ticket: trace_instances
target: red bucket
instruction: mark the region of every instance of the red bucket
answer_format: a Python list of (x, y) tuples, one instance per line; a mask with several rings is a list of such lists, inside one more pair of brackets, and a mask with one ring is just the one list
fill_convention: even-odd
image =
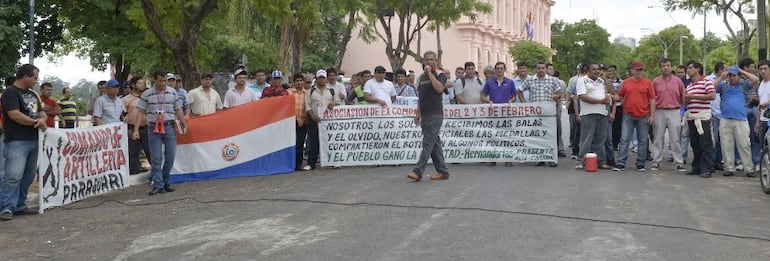
[(585, 171), (588, 172), (597, 172), (598, 162), (597, 154), (593, 153), (586, 153), (584, 157)]

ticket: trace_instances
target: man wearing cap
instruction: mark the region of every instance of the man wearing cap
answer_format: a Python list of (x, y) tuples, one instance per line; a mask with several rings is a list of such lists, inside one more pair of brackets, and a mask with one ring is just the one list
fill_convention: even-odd
[(747, 177), (755, 177), (754, 166), (751, 155), (749, 136), (749, 124), (747, 120), (747, 115), (746, 104), (750, 97), (751, 87), (748, 81), (741, 79), (741, 77), (746, 77), (753, 82), (759, 81), (756, 76), (740, 69), (736, 66), (730, 66), (725, 74), (720, 75), (716, 82), (716, 91), (721, 97), (721, 116), (719, 129), (721, 146), (725, 169), (724, 176), (730, 176), (734, 175), (735, 170), (735, 160), (733, 152), (736, 146), (742, 162), (744, 166), (745, 173)]
[(220, 96), (217, 91), (212, 89), (213, 74), (209, 73), (202, 73), (201, 75), (200, 86), (192, 90), (188, 94), (188, 105), (185, 111), (185, 115), (188, 117), (200, 116), (214, 113), (220, 110), (222, 110), (223, 106)]
[(308, 135), (307, 139), (308, 149), (308, 164), (302, 169), (307, 171), (315, 169), (319, 151), (319, 134), (318, 125), (320, 122), (320, 118), (319, 114), (324, 112), (326, 110), (343, 103), (335, 93), (333, 87), (327, 85), (327, 72), (321, 69), (316, 72), (316, 81), (306, 96), (305, 102), (306, 106), (305, 110), (310, 120), (307, 123), (308, 127), (307, 131)]
[(668, 130), (669, 139), (673, 158), (676, 165), (674, 170), (681, 171), (686, 171), (683, 165), (684, 164), (679, 143), (681, 130), (681, 120), (679, 113), (685, 94), (684, 85), (680, 78), (673, 75), (671, 62), (668, 58), (664, 58), (659, 62), (660, 74), (653, 81), (653, 86), (656, 96), (656, 101), (655, 120), (653, 130), (652, 164), (651, 169), (655, 171), (659, 169), (663, 154), (666, 130)]
[(655, 100), (656, 94), (651, 82), (643, 76), (644, 71), (643, 64), (639, 61), (633, 61), (630, 66), (632, 73), (632, 77), (624, 80), (621, 84), (620, 91), (616, 94), (614, 100), (623, 100), (623, 122), (621, 140), (614, 170), (621, 171), (625, 169), (626, 161), (628, 157), (629, 145), (632, 133), (636, 130), (638, 143), (638, 148), (636, 162), (636, 169), (641, 172), (646, 171), (645, 166), (647, 157), (649, 128), (654, 121), (655, 109)]
[(224, 99), (223, 106), (225, 108), (231, 108), (254, 101), (259, 100), (255, 92), (249, 88), (245, 87), (248, 73), (244, 69), (238, 68), (234, 74), (236, 82), (234, 88), (227, 91)]
[(40, 89), (40, 97), (44, 107), (43, 109), (48, 117), (46, 123), (47, 127), (52, 128), (54, 127), (54, 117), (61, 114), (61, 110), (58, 104), (55, 100), (51, 99), (51, 96), (53, 92), (53, 85), (48, 82), (41, 84)]
[[(137, 106), (137, 122), (146, 122), (150, 147), (151, 176), (153, 184), (153, 188), (148, 195), (176, 191), (170, 186), (169, 179), (171, 170), (174, 164), (176, 148), (176, 129), (174, 125), (177, 119), (182, 136), (187, 133), (187, 124), (182, 109), (182, 103), (176, 91), (166, 86), (165, 81), (164, 72), (160, 71), (153, 72), (154, 86), (143, 93)], [(139, 129), (139, 125), (135, 125), (131, 135), (132, 139), (137, 140), (140, 138)]]
[(393, 83), (385, 79), (386, 69), (382, 66), (377, 66), (374, 70), (374, 78), (366, 81), (363, 88), (366, 101), (372, 104), (378, 104), (385, 107), (390, 106), (395, 102), (396, 96), (397, 94)]
[(176, 91), (178, 96), (181, 100), (183, 108), (183, 112), (184, 112), (187, 106), (187, 92), (182, 86), (182, 82), (181, 78), (177, 75), (169, 73), (168, 75), (167, 73), (167, 81), (168, 85)]
[(446, 84), (447, 80), (447, 76), (445, 72), (437, 67), (437, 61), (435, 52), (429, 51), (423, 55), (424, 68), (424, 72), (419, 78), (419, 101), (417, 110), (414, 119), (415, 123), (420, 124), (423, 134), (422, 145), (422, 149), (415, 167), (411, 172), (407, 174), (407, 177), (415, 182), (420, 181), (424, 173), (429, 159), (432, 159), (434, 167), (437, 173), (430, 176), (430, 180), (447, 180), (450, 175), (444, 159), (442, 144), (440, 138), (440, 131), (443, 120), (443, 105), (441, 101), (441, 96), (447, 88)]
[(280, 96), (284, 96), (289, 94), (282, 86), (282, 81), (283, 75), (281, 71), (277, 70), (272, 72), (271, 76), (271, 82), (267, 89), (262, 92), (261, 98), (273, 97)]
[(107, 83), (107, 87), (106, 94), (97, 98), (94, 107), (94, 112), (93, 114), (95, 126), (118, 122), (121, 122), (124, 115), (125, 108), (123, 102), (123, 100), (117, 97), (119, 90), (119, 84), (117, 80), (109, 80)]

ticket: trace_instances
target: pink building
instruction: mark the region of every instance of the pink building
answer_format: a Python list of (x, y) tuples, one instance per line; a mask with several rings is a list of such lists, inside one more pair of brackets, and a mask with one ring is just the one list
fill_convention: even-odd
[[(520, 41), (528, 41), (528, 34), (525, 23), (531, 20), (531, 40), (539, 42), (550, 47), (551, 32), (550, 27), (551, 13), (550, 9), (556, 2), (551, 0), (479, 0), (492, 5), (492, 12), (478, 17), (477, 21), (473, 22), (469, 19), (463, 18), (450, 27), (441, 32), (441, 39), (443, 52), (442, 59), (442, 67), (454, 73), (454, 68), (462, 65), (469, 60), (475, 63), (480, 73), (485, 65), (493, 65), (499, 61), (506, 62), (509, 73), (515, 69), (515, 59), (510, 56), (508, 49)], [(355, 38), (350, 41), (341, 67), (348, 75), (366, 69), (371, 70), (378, 65), (382, 65), (388, 68), (392, 68), (385, 54), (385, 44), (379, 41), (368, 44), (361, 39)], [(437, 50), (436, 33), (425, 30), (422, 35), (420, 51)], [(404, 65), (406, 70), (421, 71), (421, 66), (410, 57)], [(417, 50), (416, 39), (411, 50)], [(358, 30), (354, 30), (353, 35), (358, 36)], [(393, 30), (398, 30), (398, 26), (393, 26)], [(399, 32), (393, 32), (395, 36)]]

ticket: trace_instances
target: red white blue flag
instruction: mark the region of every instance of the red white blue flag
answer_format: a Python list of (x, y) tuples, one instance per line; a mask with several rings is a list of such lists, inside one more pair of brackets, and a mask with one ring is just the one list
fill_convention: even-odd
[(524, 25), (527, 35), (527, 40), (533, 40), (534, 36), (534, 30), (532, 13), (530, 10), (527, 15), (525, 21), (525, 25)]

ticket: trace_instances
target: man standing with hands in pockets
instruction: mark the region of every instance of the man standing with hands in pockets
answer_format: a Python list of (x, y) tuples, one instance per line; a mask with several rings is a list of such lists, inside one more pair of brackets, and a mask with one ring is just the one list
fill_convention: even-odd
[(418, 78), (419, 98), (418, 108), (414, 119), (415, 123), (420, 123), (423, 134), (422, 150), (417, 165), (413, 171), (407, 174), (407, 177), (416, 182), (421, 180), (423, 174), (429, 157), (432, 159), (437, 173), (429, 177), (433, 180), (445, 180), (449, 178), (449, 173), (445, 163), (444, 157), (439, 135), (441, 125), (443, 121), (443, 112), (442, 95), (446, 89), (447, 76), (445, 72), (436, 66), (436, 54), (432, 51), (428, 51), (423, 55), (424, 73)]

